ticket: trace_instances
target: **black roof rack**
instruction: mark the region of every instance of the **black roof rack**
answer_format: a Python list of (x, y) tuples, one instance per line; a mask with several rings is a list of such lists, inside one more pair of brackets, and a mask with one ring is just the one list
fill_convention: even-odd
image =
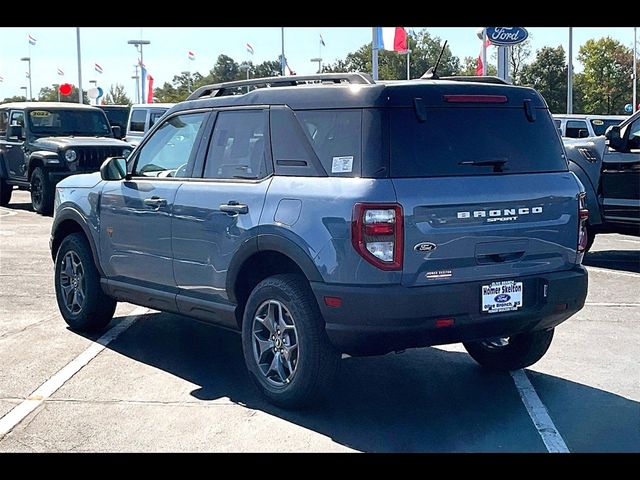
[(458, 81), (470, 82), (487, 83), (499, 84), (510, 85), (510, 83), (498, 77), (494, 76), (446, 76), (438, 78), (441, 80)]
[(329, 73), (325, 74), (319, 74), (299, 76), (284, 76), (268, 77), (236, 81), (207, 85), (199, 88), (188, 97), (187, 100), (192, 100), (205, 97), (219, 97), (231, 94), (238, 91), (238, 87), (252, 86), (256, 88), (289, 86), (293, 86), (313, 84), (340, 84), (344, 83), (355, 84), (373, 84), (375, 83), (369, 74), (363, 73)]

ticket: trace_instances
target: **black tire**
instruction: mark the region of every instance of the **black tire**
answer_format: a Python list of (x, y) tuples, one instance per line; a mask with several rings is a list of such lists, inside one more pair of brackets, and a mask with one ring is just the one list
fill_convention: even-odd
[[(291, 274), (283, 274), (270, 277), (257, 284), (248, 298), (243, 319), (242, 336), (243, 351), (246, 365), (259, 390), (274, 404), (286, 408), (300, 408), (312, 405), (323, 398), (332, 384), (340, 361), (340, 356), (330, 343), (319, 308), (308, 284), (302, 276)], [(256, 335), (267, 332), (263, 322), (253, 324), (264, 308), (269, 308), (272, 303), (279, 304), (284, 307), (282, 311), (295, 328), (296, 357), (295, 362), (289, 357), (289, 366), (294, 365), (294, 369), (288, 368), (289, 377), (279, 385), (274, 383), (279, 379), (268, 379), (268, 373), (263, 372), (264, 365), (273, 361), (277, 352), (273, 353), (276, 344), (272, 342), (273, 348), (264, 349), (264, 362), (261, 367), (254, 352), (254, 346), (259, 349)], [(286, 346), (291, 344), (291, 338), (288, 343), (283, 331), (282, 345)], [(254, 328), (262, 328), (264, 332), (254, 332)], [(280, 357), (286, 360), (286, 355)]]
[(7, 185), (6, 180), (0, 177), (0, 206), (7, 206), (11, 199), (13, 189), (13, 185)]
[(55, 192), (54, 185), (50, 182), (46, 173), (41, 167), (36, 167), (31, 176), (31, 200), (34, 211), (43, 215), (50, 215), (53, 210), (54, 198)]
[(482, 366), (492, 370), (505, 371), (515, 370), (527, 367), (535, 363), (542, 358), (550, 346), (555, 329), (548, 329), (508, 337), (508, 341), (505, 345), (499, 346), (489, 339), (483, 341), (463, 343), (465, 348), (472, 358)]
[[(83, 332), (90, 332), (102, 330), (111, 320), (115, 311), (117, 302), (102, 291), (100, 284), (100, 277), (94, 262), (92, 252), (84, 234), (74, 233), (64, 238), (56, 254), (55, 267), (55, 290), (59, 309), (65, 321), (71, 329)], [(83, 293), (81, 302), (76, 296), (78, 305), (68, 306), (74, 294), (74, 287), (72, 279), (75, 275), (77, 280), (76, 285), (80, 287)], [(71, 268), (74, 275), (70, 275), (71, 271), (66, 269), (69, 265), (70, 258), (76, 260), (81, 264), (77, 276), (75, 269)]]

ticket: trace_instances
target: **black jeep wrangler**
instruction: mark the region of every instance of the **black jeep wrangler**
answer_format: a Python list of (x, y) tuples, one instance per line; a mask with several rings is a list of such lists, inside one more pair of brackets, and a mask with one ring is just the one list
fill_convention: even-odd
[(20, 102), (0, 105), (0, 206), (9, 204), (14, 186), (30, 190), (33, 209), (40, 214), (50, 214), (53, 209), (56, 182), (70, 175), (97, 171), (105, 158), (115, 156), (128, 156), (132, 149), (130, 145), (113, 137), (119, 137), (118, 127), (111, 127), (104, 112), (98, 108), (86, 105), (50, 102)]

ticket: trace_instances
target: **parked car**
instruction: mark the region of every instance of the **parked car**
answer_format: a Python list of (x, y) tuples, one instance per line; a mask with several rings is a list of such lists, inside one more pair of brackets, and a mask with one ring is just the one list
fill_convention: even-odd
[(587, 227), (588, 233), (587, 251), (590, 248), (597, 233), (612, 232), (640, 235), (640, 111), (636, 113), (617, 126), (610, 126), (605, 136), (575, 140), (564, 140), (570, 168), (578, 177), (585, 187), (587, 194), (587, 203), (590, 214)]
[(153, 103), (151, 104), (136, 104), (131, 107), (126, 130), (125, 140), (133, 146), (137, 146), (146, 133), (169, 109), (175, 105), (174, 103)]
[(6, 206), (10, 201), (14, 187), (30, 190), (32, 206), (35, 211), (42, 214), (50, 214), (53, 206), (56, 182), (70, 175), (96, 171), (107, 157), (128, 155), (132, 149), (131, 145), (112, 137), (118, 134), (119, 127), (111, 127), (104, 112), (96, 107), (68, 103), (46, 102), (21, 102), (0, 105), (0, 205)]
[[(75, 176), (59, 183), (50, 245), (55, 264), (55, 290), (60, 312), (72, 330), (95, 331), (108, 325), (118, 300), (198, 318), (241, 331), (245, 364), (262, 393), (274, 403), (291, 408), (307, 404), (328, 391), (342, 353), (368, 355), (439, 344), (462, 342), (472, 357), (487, 369), (510, 370), (532, 365), (547, 352), (556, 326), (584, 307), (588, 276), (581, 265), (586, 217), (583, 186), (568, 169), (562, 145), (543, 98), (532, 89), (507, 85), (439, 79), (384, 83), (358, 72), (258, 79), (202, 87), (163, 116), (129, 157), (107, 159), (98, 174)], [(270, 87), (234, 94), (246, 87)]]
[(117, 138), (122, 139), (124, 138), (126, 134), (129, 115), (131, 107), (128, 105), (98, 105), (105, 113), (111, 126), (117, 126), (120, 128), (120, 132)]
[(618, 125), (623, 121), (629, 117), (625, 115), (590, 115), (560, 114), (554, 114), (553, 116), (556, 127), (558, 128), (562, 137), (573, 138), (584, 138), (604, 135), (609, 126)]

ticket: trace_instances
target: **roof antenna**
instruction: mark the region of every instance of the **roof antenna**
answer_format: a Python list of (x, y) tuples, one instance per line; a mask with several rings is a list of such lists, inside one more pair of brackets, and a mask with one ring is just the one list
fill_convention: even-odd
[(448, 42), (445, 40), (438, 58), (436, 64), (428, 69), (427, 72), (420, 77), (422, 79), (439, 79), (439, 77), (436, 72)]

